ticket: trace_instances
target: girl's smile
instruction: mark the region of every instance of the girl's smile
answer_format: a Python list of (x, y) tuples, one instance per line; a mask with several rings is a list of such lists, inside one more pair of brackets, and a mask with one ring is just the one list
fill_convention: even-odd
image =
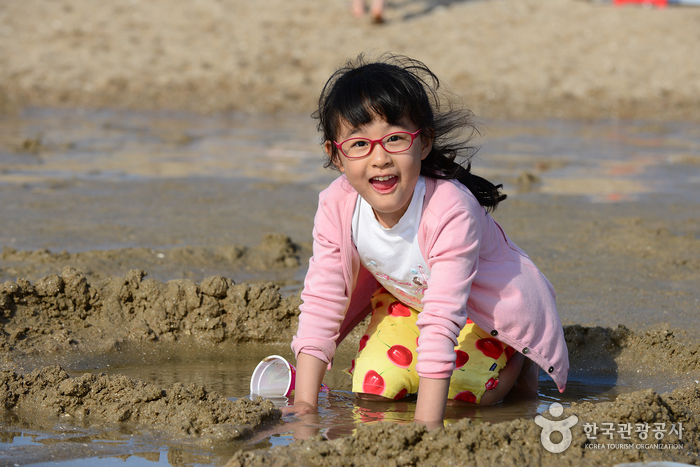
[(392, 174), (387, 176), (381, 176), (375, 177), (370, 180), (372, 187), (377, 191), (383, 194), (389, 193), (396, 185), (398, 182), (398, 178)]
[[(373, 209), (377, 221), (387, 229), (396, 225), (408, 208), (421, 170), (421, 161), (426, 158), (432, 148), (432, 141), (421, 134), (417, 136), (410, 148), (402, 152), (394, 153), (387, 152), (380, 144), (376, 144), (372, 150), (366, 157), (349, 159), (341, 150), (336, 151), (337, 156), (332, 156), (333, 142), (327, 140), (325, 147), (338, 169), (345, 174), (351, 185)], [(395, 124), (391, 124), (378, 117), (369, 124), (358, 128), (352, 128), (343, 124), (338, 140), (343, 141), (351, 138), (360, 137), (372, 140), (381, 139), (394, 132), (416, 132), (418, 128), (405, 116)]]

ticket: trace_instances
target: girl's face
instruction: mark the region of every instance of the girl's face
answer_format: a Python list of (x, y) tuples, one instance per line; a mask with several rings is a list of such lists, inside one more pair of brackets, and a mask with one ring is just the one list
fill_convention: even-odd
[[(396, 225), (408, 208), (420, 173), (421, 161), (426, 158), (432, 148), (432, 140), (420, 134), (417, 136), (408, 150), (398, 153), (387, 153), (380, 144), (376, 144), (370, 154), (363, 158), (349, 160), (340, 150), (336, 151), (337, 157), (332, 157), (333, 141), (326, 141), (325, 149), (338, 169), (347, 176), (349, 183), (373, 209), (376, 218), (383, 227), (390, 228)], [(373, 140), (381, 139), (387, 134), (400, 131), (412, 133), (419, 129), (406, 116), (395, 124), (391, 124), (378, 117), (368, 124), (355, 129), (343, 123), (337, 142), (357, 137)]]

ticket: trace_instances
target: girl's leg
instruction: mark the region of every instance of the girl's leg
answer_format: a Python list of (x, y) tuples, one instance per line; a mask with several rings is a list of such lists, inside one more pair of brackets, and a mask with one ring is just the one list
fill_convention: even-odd
[(452, 376), (448, 398), (454, 403), (466, 403), (474, 405), (489, 405), (499, 402), (512, 390), (521, 374), (526, 358), (513, 349), (494, 338), (477, 326), (469, 319), (467, 324), (460, 334), (455, 351), (457, 355), (457, 366)]
[(508, 360), (506, 365), (499, 373), (498, 378), (499, 384), (495, 389), (485, 391), (478, 404), (483, 406), (492, 405), (501, 401), (513, 388), (520, 374), (524, 362), (526, 358), (522, 354), (515, 352)]
[(373, 0), (370, 8), (370, 12), (373, 20), (376, 23), (381, 23), (385, 20), (383, 18), (384, 4), (384, 0)]
[(514, 386), (510, 393), (514, 396), (528, 398), (536, 397), (538, 393), (539, 381), (539, 373), (540, 369), (538, 365), (528, 358), (524, 358), (522, 369)]
[(382, 287), (372, 297), (373, 312), (371, 321), (365, 333), (361, 339), (358, 353), (350, 370), (353, 377), (353, 391), (360, 398), (366, 400), (398, 400), (409, 394), (417, 392), (419, 378), (415, 370), (418, 329), (415, 323), (419, 312), (404, 305)]

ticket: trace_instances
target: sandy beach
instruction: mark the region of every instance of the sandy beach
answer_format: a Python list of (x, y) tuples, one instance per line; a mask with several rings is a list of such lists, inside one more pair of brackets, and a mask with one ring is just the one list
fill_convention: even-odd
[[(175, 458), (181, 444), (217, 453), (211, 465), (599, 465), (661, 460), (700, 465), (700, 187), (700, 53), (700, 7), (614, 7), (607, 2), (576, 0), (388, 1), (385, 24), (351, 17), (348, 1), (270, 0), (263, 2), (137, 0), (96, 4), (88, 0), (29, 1), (0, 3), (0, 319), (0, 419), (1, 465), (87, 458), (97, 453), (66, 442), (40, 448), (17, 445), (21, 433), (55, 433), (68, 427), (118, 433), (171, 446), (168, 465), (194, 465), (196, 458)], [(458, 412), (444, 430), (430, 431), (411, 423), (361, 423), (349, 433), (331, 437), (318, 425), (314, 435), (279, 448), (254, 449), (244, 444), (282, 432), (294, 423), (269, 401), (218, 393), (205, 385), (182, 381), (159, 383), (130, 378), (106, 368), (131, 359), (161, 362), (177, 355), (236, 353), (240, 347), (286, 348), (297, 326), (300, 283), (311, 252), (311, 230), (318, 192), (335, 174), (321, 172), (312, 111), (325, 78), (347, 57), (385, 52), (403, 53), (424, 61), (486, 124), (477, 172), (505, 184), (509, 197), (493, 216), (553, 283), (570, 354), (572, 387), (603, 381), (616, 397), (567, 400), (563, 415), (541, 414), (552, 421), (577, 416), (570, 447), (563, 453), (547, 452), (533, 414), (501, 421), (479, 412)], [(584, 425), (664, 424), (664, 438), (647, 439), (639, 433), (592, 438)], [(341, 347), (327, 384), (342, 397), (351, 387), (339, 372), (351, 359), (361, 332), (359, 328)], [(110, 449), (103, 433), (98, 446), (112, 456), (128, 456)]]
[(98, 8), (89, 0), (63, 0), (47, 4), (33, 0), (3, 4), (0, 15), (0, 109), (9, 110), (31, 106), (190, 110), (200, 112), (235, 110), (258, 112), (312, 112), (322, 83), (343, 60), (360, 52), (379, 53), (386, 51), (407, 54), (426, 62), (479, 116), (495, 118), (629, 118), (700, 121), (700, 55), (698, 51), (700, 9), (691, 7), (649, 8), (615, 8), (605, 1), (565, 0), (475, 1), (427, 0), (399, 0), (388, 3), (385, 23), (379, 27), (349, 14), (348, 1), (332, 0), (327, 2), (270, 0), (259, 3), (207, 0), (197, 2), (160, 0), (108, 2)]

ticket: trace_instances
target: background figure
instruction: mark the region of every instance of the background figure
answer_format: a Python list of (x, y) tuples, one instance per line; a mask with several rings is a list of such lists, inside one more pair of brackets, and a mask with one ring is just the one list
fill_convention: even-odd
[[(374, 23), (381, 23), (384, 21), (383, 16), (384, 4), (384, 0), (372, 0), (370, 8), (370, 12), (372, 19)], [(360, 18), (365, 15), (365, 0), (353, 0), (352, 7), (352, 12), (355, 17)]]

